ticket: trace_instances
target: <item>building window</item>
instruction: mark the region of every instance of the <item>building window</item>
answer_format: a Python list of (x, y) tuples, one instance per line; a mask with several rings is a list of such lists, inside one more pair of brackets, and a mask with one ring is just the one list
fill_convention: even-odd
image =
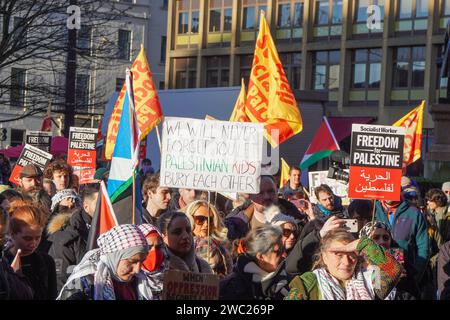
[(394, 66), (393, 87), (402, 89), (417, 88), (424, 88), (425, 64), (425, 46), (418, 46), (416, 47), (400, 47), (395, 50), (394, 55)]
[(303, 32), (302, 28), (303, 20), (304, 4), (303, 0), (280, 0), (278, 4), (277, 13), (277, 39), (300, 38), (303, 36)]
[(240, 84), (241, 82), (242, 77), (247, 85), (250, 77), (250, 76), (253, 60), (253, 55), (241, 55), (239, 56), (240, 68), (240, 78), (238, 83)]
[(25, 103), (26, 73), (26, 69), (12, 68), (11, 71), (11, 82), (10, 101), (10, 105), (16, 107), (24, 107)]
[(441, 16), (450, 16), (450, 0), (441, 0), (441, 6), (442, 4), (441, 12)]
[(396, 14), (396, 18), (397, 18), (395, 31), (401, 32), (410, 31), (420, 31), (425, 32), (427, 28), (428, 6), (428, 0), (397, 0)]
[(197, 58), (178, 58), (174, 59), (175, 69), (175, 89), (188, 88), (196, 88), (196, 70)]
[(160, 81), (159, 84), (159, 88), (157, 89), (161, 90), (164, 90), (165, 88), (165, 82), (164, 81)]
[(166, 10), (167, 10), (168, 6), (168, 0), (162, 0), (162, 5), (161, 9)]
[(265, 13), (267, 18), (267, 0), (243, 0), (242, 15), (242, 30), (255, 30), (259, 29), (259, 23), (260, 13), (262, 9)]
[(89, 55), (91, 54), (91, 48), (92, 28), (89, 26), (82, 25), (78, 33), (78, 40), (77, 42), (79, 50), (83, 53)]
[(353, 52), (352, 59), (352, 88), (365, 89), (377, 89), (380, 87), (381, 73), (381, 63), (382, 49), (358, 49)]
[(318, 51), (313, 54), (313, 89), (320, 90), (337, 90), (339, 87), (339, 76), (340, 54), (339, 49), (334, 51)]
[(342, 12), (343, 8), (342, 6), (343, 0), (315, 0), (315, 25), (319, 26), (324, 25), (331, 25), (342, 24)]
[(298, 52), (294, 53), (283, 53), (279, 54), (281, 61), (285, 71), (286, 76), (288, 79), (292, 90), (293, 89), (300, 89), (301, 67), (301, 60), (302, 54)]
[(378, 6), (380, 9), (380, 22), (384, 21), (384, 5), (385, 1), (383, 0), (357, 0), (356, 3), (356, 7), (355, 22), (358, 23), (366, 23), (368, 18), (369, 18), (367, 11), (369, 6), (373, 6), (371, 5)]
[(118, 56), (119, 59), (130, 60), (131, 40), (131, 32), (132, 31), (119, 29), (118, 38), (119, 55)]
[(90, 82), (90, 77), (89, 75), (77, 74), (76, 79), (76, 103), (77, 109), (87, 109), (89, 104)]
[[(356, 0), (355, 5), (355, 9), (353, 30), (353, 34), (363, 34), (371, 36), (372, 35), (380, 37), (382, 34), (383, 29), (384, 13), (384, 8), (385, 0)], [(376, 20), (377, 16), (375, 16), (376, 12), (373, 7), (368, 14), (368, 8), (371, 6), (377, 6), (380, 15), (380, 19)], [(368, 26), (368, 22), (372, 22), (374, 24), (370, 27)], [(371, 16), (373, 19), (368, 20)]]
[(166, 59), (166, 50), (167, 38), (166, 36), (162, 36), (161, 39), (161, 44), (160, 61), (161, 63), (165, 63)]
[(27, 30), (25, 26), (26, 22), (24, 18), (20, 17), (14, 17), (13, 24), (14, 29), (13, 30), (13, 38), (14, 46), (19, 48), (26, 45), (27, 37)]
[(123, 78), (116, 78), (116, 83), (115, 90), (116, 92), (120, 92), (125, 82), (125, 79)]
[(210, 57), (206, 58), (206, 87), (229, 87), (229, 67), (230, 61), (229, 56), (223, 56), (221, 57)]
[(232, 0), (209, 0), (209, 32), (231, 32), (232, 16)]
[(23, 144), (24, 142), (23, 143), (24, 138), (25, 130), (15, 129), (11, 128), (11, 133), (10, 144), (12, 147)]
[(178, 34), (198, 33), (199, 29), (199, 0), (178, 0), (177, 3), (178, 27)]

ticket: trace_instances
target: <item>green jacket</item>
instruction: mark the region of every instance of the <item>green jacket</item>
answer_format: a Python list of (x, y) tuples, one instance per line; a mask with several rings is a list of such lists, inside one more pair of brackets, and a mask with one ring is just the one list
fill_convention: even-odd
[(391, 226), (392, 233), (395, 246), (400, 248), (404, 251), (405, 261), (405, 267), (409, 276), (411, 276), (419, 283), (423, 275), (427, 265), (430, 254), (429, 245), (429, 238), (427, 230), (427, 224), (425, 218), (417, 208), (411, 206), (406, 202), (402, 202), (397, 208), (392, 225), (389, 221), (387, 214), (379, 201), (376, 201), (376, 220), (381, 221)]
[[(378, 266), (380, 270), (380, 286), (378, 290), (374, 284), (374, 292), (376, 297), (382, 300), (386, 298), (398, 282), (402, 271), (402, 267), (395, 259), (395, 258), (382, 247), (378, 245), (372, 240), (363, 236), (359, 242), (357, 248), (359, 255), (363, 256), (367, 263)], [(289, 283), (290, 291), (284, 300), (322, 300), (323, 296), (319, 287), (316, 276), (313, 272), (306, 272), (299, 276), (297, 276)]]

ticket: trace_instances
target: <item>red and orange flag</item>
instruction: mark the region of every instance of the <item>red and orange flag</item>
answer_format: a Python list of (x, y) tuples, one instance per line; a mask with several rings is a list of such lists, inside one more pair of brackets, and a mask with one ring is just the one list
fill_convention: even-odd
[[(163, 115), (159, 99), (146, 56), (143, 45), (141, 43), (141, 50), (133, 64), (131, 70), (133, 77), (133, 91), (136, 116), (139, 128), (141, 133), (138, 139), (143, 140), (151, 130), (153, 130), (161, 121)], [(126, 84), (124, 84), (121, 90), (118, 98), (115, 104), (113, 112), (109, 121), (105, 149), (105, 157), (108, 161), (112, 158), (120, 121), (124, 96), (126, 92)]]
[(270, 30), (263, 12), (261, 12), (260, 24), (258, 37), (256, 43), (252, 67), (249, 82), (245, 108), (246, 113), (251, 122), (264, 123), (264, 135), (273, 147), (277, 146), (301, 131), (303, 127), (301, 115), (281, 62), (271, 35)]
[(421, 156), (422, 132), (423, 124), (423, 112), (425, 104), (425, 99), (420, 105), (411, 111), (403, 117), (393, 124), (393, 126), (401, 126), (406, 128), (406, 132), (404, 142), (404, 146), (403, 167), (405, 167), (419, 159)]
[(241, 83), (241, 88), (240, 93), (236, 102), (232, 113), (230, 117), (229, 121), (234, 122), (250, 122), (250, 120), (246, 114), (245, 111), (246, 95), (246, 91), (244, 81), (242, 78)]

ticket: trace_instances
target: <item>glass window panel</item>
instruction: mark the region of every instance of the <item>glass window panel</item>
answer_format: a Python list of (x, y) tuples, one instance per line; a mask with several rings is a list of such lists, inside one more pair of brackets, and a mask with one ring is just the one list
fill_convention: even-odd
[(340, 52), (339, 50), (335, 50), (333, 51), (329, 51), (329, 63), (332, 64), (339, 64), (340, 62)]
[(445, 0), (444, 9), (444, 15), (446, 16), (450, 15), (450, 0)]
[(367, 49), (358, 49), (360, 50), (355, 50), (355, 56), (354, 61), (357, 62), (365, 62), (367, 61), (367, 57), (368, 51)]
[(244, 30), (253, 29), (254, 27), (255, 8), (253, 7), (247, 7), (243, 8), (243, 28)]
[(219, 66), (219, 61), (218, 57), (210, 57), (206, 59), (207, 63), (206, 64), (208, 69), (214, 68), (218, 68)]
[(301, 53), (293, 53), (292, 56), (292, 63), (293, 65), (300, 66), (301, 64)]
[(353, 78), (353, 82), (352, 84), (353, 88), (363, 88), (365, 87), (366, 73), (366, 64), (355, 64), (354, 67)]
[(186, 74), (187, 75), (186, 71), (177, 71), (176, 74), (176, 79), (175, 88), (178, 89), (182, 88), (186, 88), (186, 82), (187, 78)]
[(320, 63), (318, 64), (325, 63), (325, 65), (328, 61), (328, 52), (326, 51), (319, 51), (315, 53), (315, 57), (316, 63)]
[(330, 9), (328, 0), (320, 0), (316, 1), (316, 15), (315, 20), (317, 25), (324, 25), (328, 24), (329, 11)]
[(258, 20), (257, 18), (258, 23), (257, 28), (259, 28), (260, 20), (261, 14), (260, 16), (261, 11), (264, 11), (264, 13), (267, 20), (267, 6), (265, 5), (260, 5), (258, 8), (257, 14)]
[(228, 8), (224, 10), (224, 31), (231, 31), (232, 27), (232, 9), (230, 8)]
[(404, 19), (411, 18), (412, 16), (413, 1), (411, 0), (398, 0), (399, 2), (399, 17), (400, 19)]
[(191, 0), (191, 10), (198, 10), (199, 8), (199, 4), (200, 0)]
[(369, 5), (369, 0), (359, 0), (357, 4), (356, 20), (358, 22), (366, 22), (368, 17), (367, 13), (367, 9)]
[(224, 56), (222, 57), (221, 58), (221, 67), (224, 68), (229, 68), (230, 59), (229, 56)]
[(339, 72), (340, 66), (338, 65), (332, 65), (329, 68), (328, 90), (334, 90), (339, 88)]
[(427, 17), (428, 15), (428, 0), (416, 0), (416, 17)]
[(384, 10), (385, 0), (372, 0), (373, 5), (378, 5), (380, 8), (381, 17), (381, 21), (385, 20), (384, 19)]
[(413, 47), (412, 49), (413, 55), (412, 59), (414, 60), (412, 61), (420, 61), (425, 60), (425, 47)]
[(197, 11), (193, 11), (192, 14), (191, 29), (191, 33), (198, 33), (199, 29), (199, 12)]
[(370, 49), (369, 52), (369, 61), (374, 62), (381, 62), (382, 54), (382, 49)]
[(292, 71), (291, 83), (292, 89), (300, 89), (301, 67), (294, 67), (291, 69)]
[(278, 10), (278, 27), (282, 28), (289, 27), (290, 27), (290, 4), (280, 4)]
[(222, 70), (221, 74), (220, 85), (222, 87), (228, 87), (229, 83), (229, 70)]
[(184, 13), (179, 13), (179, 23), (178, 34), (184, 34), (188, 32), (189, 14), (188, 12), (182, 12)]
[(217, 87), (218, 85), (218, 70), (208, 70), (207, 73), (207, 79), (206, 87)]
[(190, 0), (178, 0), (178, 10), (189, 10), (189, 4)]
[(425, 66), (425, 62), (423, 61), (415, 61), (414, 63), (413, 61), (412, 76), (412, 87), (422, 87), (424, 86)]
[(243, 55), (241, 56), (240, 57), (240, 64), (241, 68), (244, 67), (251, 67), (252, 65), (253, 59), (253, 55)]
[(371, 88), (378, 88), (380, 87), (381, 75), (381, 64), (379, 63), (373, 63), (369, 65), (369, 77), (368, 82), (369, 80), (368, 87)]
[(294, 19), (293, 23), (294, 27), (301, 27), (303, 22), (303, 16), (304, 4), (302, 3), (295, 3), (294, 12)]
[(326, 66), (324, 65), (317, 65), (315, 66), (314, 79), (314, 89), (325, 89), (326, 81)]
[(196, 86), (196, 71), (189, 71), (189, 77), (188, 84), (188, 88), (195, 88)]
[(409, 61), (410, 55), (410, 48), (408, 47), (400, 47), (402, 48), (397, 48), (397, 61)]
[(187, 63), (187, 59), (179, 58), (177, 59), (175, 59), (175, 69), (178, 70), (186, 69)]
[(409, 63), (405, 62), (398, 62), (395, 64), (394, 75), (394, 87), (399, 88), (407, 88), (408, 86), (408, 75)]
[(210, 10), (210, 20), (209, 31), (212, 32), (216, 32), (220, 31), (221, 13), (221, 9), (213, 9), (215, 10)]
[(335, 24), (341, 24), (342, 22), (342, 13), (343, 9), (342, 0), (333, 0), (333, 12), (332, 23)]
[(188, 68), (191, 69), (196, 69), (197, 65), (196, 67), (197, 59), (195, 58), (186, 59), (188, 60)]

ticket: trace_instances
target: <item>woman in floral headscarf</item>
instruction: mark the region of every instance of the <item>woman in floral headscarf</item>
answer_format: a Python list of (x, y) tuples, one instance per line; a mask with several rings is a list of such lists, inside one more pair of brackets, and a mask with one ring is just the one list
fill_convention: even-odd
[(75, 267), (71, 275), (64, 286), (59, 295), (58, 300), (149, 300), (154, 299), (152, 291), (152, 285), (148, 278), (141, 270), (143, 262), (145, 261), (148, 251), (148, 245), (144, 236), (137, 226), (124, 224), (117, 226), (105, 233), (100, 235), (97, 241), (99, 248), (87, 252), (80, 264)]

